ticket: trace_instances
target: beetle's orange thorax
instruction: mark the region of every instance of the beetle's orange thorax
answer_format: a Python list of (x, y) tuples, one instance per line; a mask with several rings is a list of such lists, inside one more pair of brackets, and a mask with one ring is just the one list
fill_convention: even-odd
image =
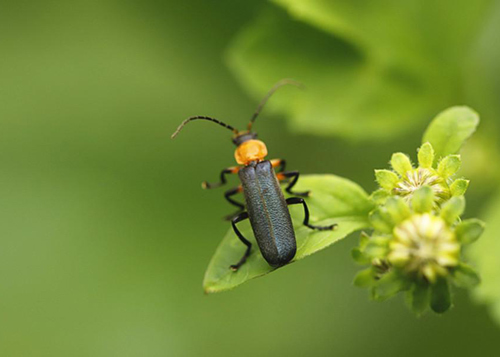
[(258, 162), (264, 160), (268, 153), (266, 146), (262, 141), (258, 140), (249, 140), (244, 142), (238, 146), (235, 152), (235, 158), (238, 164), (243, 165), (247, 165), (254, 160)]

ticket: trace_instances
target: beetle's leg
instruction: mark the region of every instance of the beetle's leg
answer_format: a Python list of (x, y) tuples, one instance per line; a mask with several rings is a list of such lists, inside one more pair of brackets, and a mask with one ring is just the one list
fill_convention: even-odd
[(219, 187), (227, 183), (227, 181), (225, 175), (228, 174), (236, 174), (242, 168), (239, 166), (234, 166), (236, 167), (231, 167), (223, 169), (220, 174), (220, 182), (216, 183), (211, 183), (213, 184), (206, 182), (207, 181), (202, 182), (202, 188), (205, 189), (210, 189)]
[(286, 165), (286, 161), (283, 159), (274, 159), (270, 161), (274, 168), (278, 168), (276, 170), (277, 176), (280, 181), (284, 180), (288, 178), (292, 178), (292, 180), (285, 189), (288, 193), (293, 194), (298, 196), (309, 197), (309, 191), (303, 192), (292, 192), (291, 190), (293, 186), (297, 183), (299, 176), (299, 171), (292, 171), (284, 172)]
[(286, 200), (287, 204), (289, 205), (298, 204), (302, 204), (304, 208), (305, 217), (304, 218), (303, 224), (308, 227), (312, 229), (321, 230), (333, 230), (337, 225), (338, 224), (333, 224), (329, 226), (319, 226), (311, 225), (309, 222), (309, 212), (308, 207), (304, 199), (300, 197), (292, 197), (287, 199)]
[(297, 171), (290, 171), (286, 172), (278, 173), (277, 176), (278, 180), (281, 181), (289, 178), (293, 179), (290, 181), (285, 189), (288, 193), (295, 195), (304, 197), (308, 197), (309, 195), (309, 191), (301, 192), (294, 192), (292, 191), (293, 185), (294, 187), (297, 182), (299, 177), (299, 172)]
[(236, 271), (243, 265), (250, 254), (252, 244), (244, 237), (243, 236), (236, 226), (236, 222), (237, 223), (245, 219), (248, 219), (249, 216), (247, 212), (242, 212), (232, 219), (232, 226), (234, 231), (238, 237), (247, 247), (245, 252), (243, 256), (239, 261), (239, 262), (235, 264), (230, 266), (230, 268), (234, 271)]
[(277, 168), (275, 173), (279, 173), (284, 171), (286, 167), (286, 160), (282, 159), (272, 159), (270, 161), (273, 168)]
[(234, 213), (225, 217), (226, 220), (230, 220), (234, 217), (242, 212), (245, 208), (244, 204), (241, 203), (232, 199), (231, 196), (232, 196), (243, 191), (242, 185), (238, 185), (240, 186), (231, 189), (225, 192), (224, 196), (228, 202), (229, 202), (233, 205), (238, 207), (240, 209)]

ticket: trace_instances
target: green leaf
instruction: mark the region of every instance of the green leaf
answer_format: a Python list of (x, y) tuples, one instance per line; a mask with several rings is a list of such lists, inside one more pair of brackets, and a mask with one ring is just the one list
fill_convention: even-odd
[(408, 291), (408, 303), (413, 312), (419, 315), (425, 312), (429, 305), (430, 301), (430, 291), (428, 283), (422, 283), (418, 282), (420, 283), (415, 283), (410, 291)]
[(419, 148), (418, 153), (418, 158), (419, 166), (423, 168), (431, 168), (434, 161), (434, 157), (435, 155), (434, 150), (432, 146), (429, 142), (426, 142)]
[(461, 163), (461, 159), (459, 155), (449, 155), (441, 159), (438, 165), (437, 171), (439, 175), (445, 178), (448, 178), (452, 176), (459, 170)]
[(340, 38), (291, 19), (283, 12), (273, 9), (239, 34), (228, 52), (227, 63), (239, 80), (254, 96), (257, 101), (281, 78), (293, 78), (305, 84), (308, 90), (301, 92), (286, 88), (272, 99), (267, 110), (273, 109), (286, 113), (292, 130), (323, 136), (340, 135), (355, 140), (390, 137), (408, 130), (440, 108), (439, 102), (440, 92), (435, 96), (427, 90), (421, 91), (422, 83), (411, 74), (402, 72), (397, 68), (387, 68), (379, 64), (374, 64), (373, 60), (363, 55), (356, 46)]
[(451, 184), (450, 188), (452, 196), (459, 196), (464, 195), (467, 189), (469, 184), (469, 180), (463, 179), (457, 179)]
[(376, 180), (380, 186), (382, 188), (389, 191), (393, 189), (395, 187), (399, 180), (398, 176), (393, 172), (389, 170), (385, 170), (384, 169), (380, 170), (375, 170), (375, 174)]
[[(491, 5), (488, 1), (478, 1), (472, 5), (467, 1), (463, 0), (447, 1), (440, 1), (439, 6), (435, 3), (419, 3), (418, 10), (402, 1), (363, 0), (354, 2), (338, 0), (273, 0), (273, 2), (282, 6), (297, 18), (321, 29), (326, 32), (336, 34), (353, 42), (377, 59), (391, 59), (396, 62), (406, 62), (413, 67), (431, 66), (428, 62), (422, 63), (426, 56), (451, 57), (461, 51), (467, 51), (461, 47), (474, 40), (473, 33), (478, 30), (477, 26), (488, 13)], [(450, 13), (449, 8), (454, 5), (458, 8)], [(466, 23), (462, 23), (465, 16), (470, 20)]]
[(375, 279), (375, 274), (374, 270), (370, 267), (357, 273), (353, 282), (355, 286), (360, 287), (369, 287), (375, 284), (376, 280)]
[(443, 313), (447, 311), (451, 306), (451, 298), (449, 286), (447, 279), (441, 278), (436, 283), (431, 286), (431, 307), (434, 312), (439, 313)]
[(454, 224), (456, 221), (465, 210), (465, 200), (463, 196), (457, 196), (452, 198), (443, 204), (440, 214), (440, 216), (450, 224)]
[[(351, 233), (368, 227), (368, 212), (374, 207), (365, 191), (352, 181), (333, 175), (312, 175), (301, 177), (296, 187), (297, 191), (311, 190), (311, 195), (307, 200), (311, 216), (312, 223), (319, 225), (339, 224), (335, 231), (314, 231), (302, 225), (303, 215), (303, 210), (301, 206), (291, 206), (290, 209), (295, 228), (297, 243), (297, 253), (293, 261), (297, 261), (317, 252), (344, 238)], [(247, 220), (238, 224), (242, 234), (253, 243), (252, 253), (245, 264), (236, 272), (230, 271), (229, 266), (237, 262), (244, 253), (245, 247), (230, 228), (228, 232), (217, 249), (206, 271), (203, 285), (205, 292), (210, 293), (232, 289), (248, 280), (268, 273), (274, 270), (262, 257), (254, 240), (252, 230)]]
[(372, 236), (366, 246), (363, 250), (364, 255), (371, 260), (376, 259), (382, 259), (387, 256), (389, 248), (389, 237), (383, 236)]
[(365, 265), (370, 263), (370, 259), (367, 258), (360, 248), (353, 248), (351, 251), (351, 255), (354, 261), (359, 264)]
[(410, 171), (413, 169), (412, 164), (409, 158), (406, 154), (398, 152), (393, 154), (390, 161), (391, 165), (396, 172), (401, 176), (404, 177), (408, 171)]
[(479, 284), (481, 280), (479, 276), (473, 268), (465, 264), (461, 263), (454, 269), (453, 276), (453, 281), (457, 286), (468, 289), (475, 287)]
[(459, 241), (463, 244), (470, 244), (476, 241), (482, 234), (484, 230), (485, 226), (484, 222), (478, 219), (469, 219), (463, 221), (457, 225), (456, 230), (456, 234)]
[(370, 212), (369, 217), (369, 221), (375, 230), (385, 233), (389, 233), (392, 232), (393, 226), (393, 224), (389, 221), (391, 220), (390, 216), (387, 215), (389, 214), (384, 214), (382, 207), (380, 207)]
[(434, 197), (433, 192), (431, 188), (427, 186), (423, 186), (415, 191), (411, 200), (412, 208), (418, 213), (422, 213), (429, 212), (432, 210), (434, 202)]
[(387, 211), (391, 218), (392, 222), (396, 225), (408, 218), (411, 214), (410, 208), (406, 202), (400, 197), (396, 196), (391, 196), (386, 202), (385, 207)]
[(395, 295), (399, 292), (408, 289), (409, 285), (408, 281), (407, 281), (395, 271), (390, 271), (382, 276), (377, 282), (373, 288), (372, 293), (372, 297), (374, 300), (381, 301), (385, 300)]
[(412, 129), (449, 104), (463, 99), (462, 92), (456, 88), (463, 88), (463, 66), (473, 45), (479, 37), (482, 23), (492, 5), (485, 0), (475, 2), (446, 0), (438, 5), (432, 2), (419, 4), (418, 10), (407, 2), (399, 1), (364, 0), (353, 2), (337, 0), (273, 0), (288, 13), (272, 8), (238, 35), (228, 52), (228, 63), (240, 82), (258, 99), (280, 78), (294, 78), (306, 84), (308, 93), (287, 94), (273, 100), (274, 107), (286, 113), (292, 129), (319, 135), (341, 135), (355, 140), (387, 138)]
[(471, 109), (462, 105), (461, 107), (452, 107), (440, 113), (431, 123), (428, 127), (423, 137), (423, 142), (430, 142), (435, 150), (436, 159), (452, 154), (457, 154), (463, 144), (475, 131), (479, 123), (479, 115)]
[(388, 197), (390, 197), (390, 193), (383, 189), (379, 189), (375, 191), (370, 195), (370, 200), (372, 200), (375, 204), (379, 204), (381, 205), (385, 203)]
[(360, 234), (360, 245), (359, 243), (360, 248), (364, 248), (368, 243), (370, 239), (370, 236), (364, 231), (363, 230)]
[(366, 255), (364, 251), (370, 241), (370, 236), (365, 232), (361, 232), (360, 237), (360, 241), (359, 246), (352, 249), (351, 254), (351, 255), (355, 262), (359, 264), (365, 265), (371, 263), (371, 259)]

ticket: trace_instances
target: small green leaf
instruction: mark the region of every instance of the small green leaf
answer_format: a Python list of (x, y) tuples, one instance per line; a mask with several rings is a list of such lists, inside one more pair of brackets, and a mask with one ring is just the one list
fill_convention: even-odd
[(477, 219), (469, 219), (463, 221), (457, 225), (456, 230), (456, 234), (459, 241), (463, 244), (469, 244), (475, 242), (482, 234), (484, 230), (485, 224), (481, 220)]
[(431, 286), (431, 307), (434, 312), (439, 313), (443, 313), (447, 311), (451, 306), (451, 298), (449, 286), (447, 279), (441, 278), (436, 283)]
[(456, 196), (458, 197), (453, 197), (445, 203), (443, 204), (440, 215), (445, 220), (450, 224), (454, 224), (459, 217), (465, 210), (465, 200), (463, 196)]
[(418, 153), (418, 158), (419, 166), (423, 168), (431, 168), (433, 164), (434, 160), (434, 156), (435, 156), (433, 147), (432, 146), (429, 142), (426, 142), (419, 148)]
[(451, 184), (450, 188), (452, 196), (460, 196), (464, 195), (467, 189), (469, 184), (469, 180), (461, 179), (457, 179)]
[(473, 268), (467, 265), (462, 263), (457, 266), (454, 270), (453, 274), (454, 282), (457, 286), (468, 289), (472, 288), (476, 286), (480, 283), (480, 278)]
[(428, 283), (418, 282), (420, 283), (415, 283), (410, 291), (408, 291), (408, 302), (410, 307), (415, 314), (420, 315), (425, 312), (429, 305), (430, 301), (430, 291)]
[(372, 236), (366, 246), (363, 250), (364, 255), (370, 261), (374, 259), (381, 259), (385, 258), (388, 253), (389, 247), (389, 242), (390, 238), (383, 236)]
[(355, 286), (360, 287), (369, 287), (375, 284), (376, 282), (375, 277), (375, 273), (371, 267), (369, 268), (361, 271), (357, 273), (353, 282)]
[(423, 186), (415, 191), (411, 200), (412, 207), (415, 212), (422, 213), (429, 212), (432, 210), (434, 202), (434, 197), (433, 192), (431, 188), (427, 186)]
[[(291, 206), (290, 210), (294, 224), (297, 243), (297, 252), (293, 261), (297, 261), (317, 252), (344, 238), (353, 232), (369, 227), (367, 216), (373, 205), (365, 191), (356, 184), (346, 179), (332, 175), (313, 175), (301, 177), (296, 187), (298, 191), (311, 190), (311, 196), (307, 200), (311, 216), (311, 222), (318, 225), (328, 225), (336, 222), (339, 226), (333, 231), (314, 231), (302, 225), (304, 211), (301, 206)], [(205, 292), (210, 293), (223, 291), (231, 289), (251, 279), (268, 273), (274, 270), (262, 257), (254, 240), (252, 231), (248, 221), (238, 224), (242, 234), (253, 243), (252, 253), (245, 264), (236, 272), (230, 271), (229, 266), (236, 263), (244, 253), (245, 247), (239, 240), (231, 228), (217, 249), (206, 271), (203, 285)]]
[(352, 249), (351, 254), (352, 257), (355, 261), (356, 262), (360, 264), (370, 264), (371, 261), (369, 257), (365, 254), (364, 250), (369, 243), (370, 241), (370, 236), (364, 232), (361, 232), (360, 237), (360, 241), (359, 246)]
[(390, 271), (382, 276), (376, 283), (373, 288), (372, 292), (372, 296), (374, 300), (382, 301), (387, 299), (395, 295), (399, 292), (408, 289), (409, 285), (408, 281), (407, 281), (395, 271)]
[(384, 233), (389, 233), (393, 230), (393, 225), (389, 222), (388, 221), (386, 215), (384, 215), (381, 208), (380, 208), (373, 210), (369, 215), (369, 221), (372, 226), (377, 230)]
[(440, 160), (440, 161), (438, 165), (438, 169), (437, 170), (439, 175), (445, 178), (447, 178), (453, 176), (459, 169), (461, 164), (461, 160), (459, 155), (449, 155)]
[(454, 107), (447, 109), (439, 114), (431, 123), (428, 127), (423, 137), (423, 142), (430, 142), (435, 150), (436, 158), (458, 153), (464, 142), (474, 133), (479, 122), (479, 117), (477, 113), (468, 107), (463, 106), (459, 107)]
[(391, 158), (390, 162), (393, 169), (401, 176), (405, 176), (407, 172), (412, 170), (413, 169), (412, 164), (409, 158), (406, 154), (402, 153), (394, 153)]
[(388, 170), (375, 170), (375, 174), (376, 178), (377, 181), (380, 186), (381, 187), (386, 190), (392, 190), (396, 185), (399, 180), (398, 176), (393, 172)]
[(370, 240), (370, 236), (365, 232), (363, 230), (360, 235), (360, 247), (363, 248), (364, 248), (369, 241)]
[(370, 263), (370, 259), (367, 258), (360, 248), (353, 248), (351, 252), (351, 255), (354, 261), (359, 264), (368, 264)]
[(393, 196), (388, 199), (385, 204), (385, 208), (391, 217), (392, 222), (396, 225), (403, 221), (411, 215), (410, 209), (407, 203), (401, 198), (397, 196)]
[(370, 200), (371, 200), (376, 204), (384, 204), (388, 197), (390, 197), (390, 194), (385, 190), (383, 189), (379, 189), (375, 191), (370, 195)]

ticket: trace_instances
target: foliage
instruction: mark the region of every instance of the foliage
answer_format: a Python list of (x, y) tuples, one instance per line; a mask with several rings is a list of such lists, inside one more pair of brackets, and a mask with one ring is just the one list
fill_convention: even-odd
[(447, 109), (437, 116), (430, 125), (423, 138), (425, 142), (418, 151), (418, 166), (414, 168), (409, 157), (402, 153), (393, 154), (391, 160), (392, 170), (375, 170), (375, 176), (381, 188), (371, 196), (378, 206), (369, 214), (373, 233), (369, 236), (363, 233), (359, 247), (352, 252), (355, 261), (370, 266), (359, 273), (355, 280), (356, 285), (370, 288), (373, 299), (383, 300), (405, 291), (410, 308), (419, 315), (430, 306), (436, 313), (442, 313), (451, 308), (450, 283), (470, 289), (479, 283), (479, 275), (462, 261), (461, 253), (464, 246), (477, 240), (484, 230), (484, 224), (476, 219), (460, 220), (465, 208), (464, 194), (468, 186), (469, 180), (454, 178), (461, 164), (460, 156), (456, 154), (466, 139), (475, 131), (479, 118), (473, 111), (465, 107)]
[(458, 152), (465, 141), (474, 133), (479, 122), (479, 115), (468, 107), (453, 107), (439, 114), (435, 121), (430, 124), (423, 137), (423, 142), (431, 142), (435, 152), (435, 159), (439, 159), (442, 157), (453, 154)]
[(435, 312), (442, 313), (449, 309), (451, 305), (449, 284), (453, 283), (460, 287), (471, 288), (479, 283), (479, 277), (473, 269), (461, 261), (460, 253), (463, 245), (473, 242), (482, 234), (484, 224), (477, 220), (468, 220), (460, 222), (460, 216), (465, 208), (463, 196), (453, 197), (442, 205), (442, 209), (438, 209), (432, 204), (435, 199), (434, 193), (430, 187), (424, 186), (416, 190), (410, 201), (398, 196), (391, 196), (383, 205), (379, 205), (370, 215), (374, 231), (371, 236), (363, 235), (359, 248), (354, 249), (353, 256), (359, 263), (369, 264), (369, 268), (359, 273), (355, 280), (356, 285), (370, 288), (373, 300), (384, 300), (400, 292), (406, 292), (412, 309), (420, 315), (430, 305)]
[[(421, 125), (428, 116), (453, 103), (478, 101), (486, 107), (499, 109), (498, 101), (486, 93), (488, 86), (476, 82), (493, 80), (491, 78), (469, 77), (465, 69), (479, 67), (485, 56), (477, 55), (482, 48), (495, 41), (494, 36), (482, 36), (486, 29), (484, 25), (495, 3), (487, 0), (472, 2), (463, 0), (413, 3), (394, 1), (366, 0), (354, 2), (335, 0), (271, 0), (286, 11), (271, 9), (260, 17), (237, 36), (228, 53), (228, 63), (243, 85), (253, 93), (261, 93), (279, 78), (291, 77), (304, 82), (309, 92), (292, 101), (280, 102), (275, 107), (286, 114), (292, 128), (299, 131), (320, 135), (339, 135), (357, 140), (391, 137)], [(469, 81), (478, 84), (472, 91), (472, 86)]]

